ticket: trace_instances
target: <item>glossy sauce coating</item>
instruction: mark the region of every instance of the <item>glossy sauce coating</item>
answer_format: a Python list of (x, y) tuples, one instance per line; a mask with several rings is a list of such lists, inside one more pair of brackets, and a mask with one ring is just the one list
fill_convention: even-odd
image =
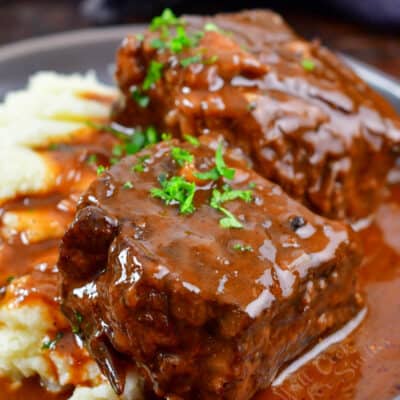
[[(0, 205), (0, 217), (12, 213), (26, 217), (31, 222), (24, 231), (9, 232), (0, 241), (0, 299), (15, 307), (26, 305), (45, 304), (50, 311), (51, 317), (56, 323), (56, 331), (48, 333), (51, 338), (62, 332), (63, 336), (57, 343), (57, 352), (61, 355), (65, 353), (71, 357), (75, 367), (70, 377), (71, 382), (82, 382), (82, 372), (80, 366), (84, 366), (88, 359), (87, 353), (81, 351), (81, 345), (72, 333), (68, 322), (60, 312), (59, 275), (56, 265), (58, 255), (60, 238), (73, 217), (77, 201), (80, 194), (96, 176), (96, 165), (88, 162), (90, 154), (96, 154), (98, 163), (108, 164), (112, 147), (120, 142), (108, 133), (91, 130), (83, 131), (81, 136), (72, 143), (61, 144), (51, 149), (37, 149), (40, 153), (58, 173), (56, 183), (49, 193), (36, 196), (19, 197)], [(0, 378), (0, 399), (5, 400), (36, 399), (36, 398), (56, 400), (66, 399), (72, 394), (69, 387), (63, 393), (52, 394), (40, 385), (37, 378), (23, 381), (21, 386)], [(48, 239), (31, 242), (29, 238), (34, 237), (28, 232), (44, 232), (51, 237), (52, 229), (47, 227), (46, 216), (50, 216), (52, 222), (56, 222), (56, 226), (62, 227), (62, 233)], [(6, 291), (7, 285), (13, 285), (12, 290)], [(0, 229), (4, 228), (0, 222)]]
[[(296, 399), (303, 398), (307, 400), (336, 398), (353, 399), (378, 398), (383, 400), (390, 399), (399, 393), (400, 349), (399, 322), (400, 253), (396, 239), (399, 233), (398, 221), (400, 200), (400, 192), (394, 191), (393, 198), (381, 206), (378, 212), (377, 222), (359, 234), (364, 244), (365, 261), (360, 272), (361, 282), (368, 297), (369, 313), (361, 328), (344, 342), (333, 347), (294, 375), (280, 387), (271, 390), (256, 397), (258, 399)], [(23, 237), (15, 237), (11, 243), (0, 243), (0, 282), (6, 282), (8, 277), (23, 274), (39, 267), (51, 275), (43, 280), (38, 278), (41, 274), (33, 274), (32, 286), (35, 290), (22, 297), (22, 301), (34, 301), (35, 294), (40, 287), (51, 297), (52, 290), (48, 291), (48, 283), (53, 280), (54, 265), (58, 252), (58, 240), (56, 239), (33, 245), (24, 243)], [(264, 19), (262, 33), (256, 26), (257, 17), (250, 17), (246, 24), (246, 30), (250, 34), (245, 39), (254, 52), (263, 52), (269, 42), (285, 42), (294, 34), (288, 29), (283, 29), (279, 19)], [(65, 199), (64, 194), (59, 197), (53, 195), (36, 198), (20, 199), (5, 205), (1, 211), (19, 209), (27, 211), (37, 207), (57, 212), (60, 201), (67, 200), (68, 208), (72, 205), (66, 216), (60, 216), (61, 224), (67, 223), (72, 216), (75, 196), (70, 199)], [(0, 382), (0, 400), (12, 400), (36, 398), (49, 399), (60, 399), (68, 397), (67, 393), (56, 396), (47, 393), (39, 387), (38, 382), (29, 380), (18, 390), (10, 389), (9, 384), (3, 381)], [(391, 118), (396, 119), (393, 112), (385, 101), (365, 87), (366, 93), (362, 100)], [(219, 113), (218, 108), (223, 104), (231, 106), (237, 104), (233, 99), (232, 92), (226, 91), (224, 97), (214, 97), (210, 103), (211, 112)], [(314, 101), (318, 104), (322, 102), (336, 104), (345, 109), (349, 103), (341, 96), (319, 98), (316, 95)], [(84, 176), (87, 169), (80, 161), (71, 164), (63, 163), (66, 167), (78, 172), (75, 179), (79, 184), (81, 171)], [(241, 17), (232, 17), (230, 21), (221, 22), (227, 30), (236, 31), (235, 18), (243, 22)], [(372, 131), (379, 130), (380, 121), (370, 114), (362, 116), (364, 121), (372, 117)], [(62, 183), (59, 188), (68, 193), (68, 183)], [(268, 62), (276, 60), (276, 56), (272, 54), (266, 56)], [(220, 81), (217, 76), (212, 87), (217, 88)], [(284, 126), (294, 122), (292, 118), (285, 119)], [(237, 38), (243, 37), (243, 28), (236, 33)], [(269, 34), (265, 36), (264, 25), (268, 26)], [(247, 84), (247, 81), (238, 79), (237, 84)], [(318, 153), (323, 154), (327, 149), (318, 148)], [(87, 184), (83, 182), (76, 194)], [(247, 140), (245, 137), (242, 144), (245, 149)], [(318, 73), (325, 74), (325, 70), (318, 69)], [(192, 104), (198, 104), (198, 99), (194, 98)], [(240, 108), (248, 105), (240, 101)], [(352, 91), (352, 84), (345, 88)], [(83, 148), (92, 146), (86, 142)], [(223, 132), (225, 127), (221, 126), (219, 132)], [(297, 66), (294, 74), (300, 73)], [(381, 164), (379, 159), (373, 164)], [(258, 40), (259, 35), (263, 37), (262, 41)], [(92, 170), (89, 179), (94, 176)], [(377, 137), (369, 136), (374, 141)], [(314, 82), (317, 86), (322, 83)], [(271, 102), (268, 107), (274, 106)], [(376, 143), (379, 148), (379, 139)]]
[[(218, 29), (206, 31), (197, 45), (178, 54), (152, 48), (153, 39), (160, 37), (158, 32), (150, 32), (142, 42), (133, 36), (123, 41), (117, 60), (117, 80), (125, 95), (125, 100), (115, 116), (118, 120), (129, 126), (153, 124), (178, 136), (187, 133), (198, 135), (213, 133), (221, 134), (231, 143), (244, 149), (254, 163), (254, 167), (260, 174), (282, 186), (289, 194), (317, 212), (335, 218), (367, 216), (379, 201), (386, 176), (395, 161), (396, 143), (400, 143), (400, 123), (392, 107), (362, 81), (333, 54), (315, 42), (310, 43), (296, 36), (278, 15), (263, 11), (247, 11), (241, 13), (210, 18), (187, 17), (189, 31), (202, 31), (206, 22), (218, 25)], [(151, 99), (147, 108), (140, 108), (131, 97), (132, 88), (140, 87), (152, 60), (163, 64), (162, 78), (147, 92)], [(203, 60), (185, 67), (181, 61), (200, 54)]]
[[(227, 166), (234, 169), (234, 178), (199, 180), (195, 171), (205, 171), (215, 167), (217, 157), (212, 149), (204, 145), (194, 146), (173, 141), (158, 144), (122, 161), (96, 180), (80, 201), (76, 217), (63, 239), (58, 266), (62, 274), (63, 307), (72, 322), (78, 312), (83, 316), (82, 336), (106, 374), (118, 389), (124, 380), (116, 361), (120, 357), (140, 366), (153, 389), (159, 396), (179, 396), (184, 399), (249, 399), (253, 393), (269, 384), (280, 367), (317, 341), (323, 335), (338, 328), (355, 315), (362, 305), (354, 277), (359, 261), (357, 242), (350, 229), (341, 223), (330, 221), (315, 215), (283, 193), (279, 187), (265, 180), (248, 168), (225, 156)], [(185, 215), (179, 214), (177, 201), (167, 206), (162, 200), (151, 196), (151, 189), (159, 187), (161, 180), (183, 176), (196, 185), (192, 213)], [(224, 214), (211, 206), (216, 190), (229, 194), (250, 190), (251, 200), (234, 199), (222, 205), (243, 224), (240, 228), (225, 228), (219, 223)], [(173, 157), (176, 149), (189, 153), (194, 160), (182, 166)], [(144, 171), (135, 172), (135, 165), (145, 157)]]
[[(256, 400), (297, 400), (301, 398), (306, 400), (335, 399), (341, 394), (344, 399), (363, 400), (368, 397), (389, 400), (400, 393), (399, 382), (400, 339), (398, 322), (400, 319), (398, 294), (400, 290), (400, 250), (393, 238), (397, 237), (399, 230), (398, 222), (400, 213), (400, 190), (394, 190), (389, 205), (382, 204), (377, 223), (359, 233), (364, 244), (365, 260), (360, 272), (361, 283), (368, 302), (369, 312), (361, 327), (344, 342), (334, 346), (304, 367), (281, 386), (255, 396)], [(48, 252), (56, 259), (58, 251), (58, 241), (41, 244), (44, 247), (18, 244), (8, 247), (9, 257), (14, 260), (14, 264), (0, 262), (0, 270), (4, 278), (11, 274), (17, 276), (19, 271), (13, 268), (17, 260), (21, 274), (27, 266), (34, 266), (46, 261)], [(27, 400), (39, 398), (46, 400), (59, 400), (68, 398), (68, 393), (52, 395), (42, 388), (36, 380), (29, 380), (17, 389), (13, 388), (4, 379), (0, 383), (0, 400)], [(54, 196), (42, 197), (18, 202), (18, 208), (32, 209), (33, 205), (50, 204)], [(8, 204), (7, 209), (13, 209), (12, 204)], [(33, 253), (32, 247), (37, 248)]]

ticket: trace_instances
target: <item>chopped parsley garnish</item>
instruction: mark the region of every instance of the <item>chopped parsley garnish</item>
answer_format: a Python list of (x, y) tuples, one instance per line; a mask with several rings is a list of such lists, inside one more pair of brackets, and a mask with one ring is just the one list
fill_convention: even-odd
[[(112, 156), (109, 163), (113, 165), (119, 162), (121, 158), (127, 155), (131, 155), (136, 153), (148, 146), (157, 143), (159, 140), (159, 135), (154, 127), (150, 126), (146, 130), (142, 131), (137, 130), (133, 133), (129, 135), (125, 134), (124, 136), (119, 138), (124, 142), (114, 146), (112, 150)], [(103, 168), (106, 168), (101, 166), (100, 173), (104, 172)]]
[(78, 312), (75, 313), (75, 318), (78, 323), (81, 324), (83, 322), (83, 318), (82, 314), (81, 314)]
[(101, 175), (102, 174), (106, 171), (106, 167), (102, 165), (99, 165), (97, 168), (97, 175)]
[(156, 17), (151, 21), (150, 30), (154, 31), (161, 28), (168, 27), (183, 25), (186, 22), (181, 18), (176, 17), (176, 16), (171, 9), (167, 8), (162, 12), (162, 14), (161, 15)]
[(72, 332), (75, 334), (79, 334), (81, 331), (81, 325), (83, 321), (83, 316), (79, 312), (75, 312), (74, 316), (75, 316), (76, 325), (73, 325), (72, 328)]
[(193, 55), (195, 56), (188, 57), (181, 60), (180, 63), (185, 68), (192, 64), (200, 63), (202, 60), (202, 56), (200, 55)]
[(204, 25), (204, 30), (206, 31), (210, 31), (221, 32), (221, 30), (216, 24), (209, 22)]
[(232, 180), (233, 179), (235, 174), (235, 170), (227, 167), (223, 158), (223, 147), (222, 142), (220, 142), (217, 148), (215, 157), (216, 167), (217, 170), (220, 175), (230, 180)]
[(144, 40), (144, 34), (140, 33), (139, 33), (135, 35), (135, 37), (139, 42), (140, 40), (140, 42)]
[(224, 177), (229, 180), (233, 180), (235, 173), (235, 169), (229, 168), (227, 167), (223, 158), (223, 145), (221, 141), (217, 148), (215, 156), (215, 161), (216, 167), (206, 172), (201, 172), (194, 174), (198, 179), (205, 180), (216, 180), (220, 177)]
[(54, 339), (43, 342), (42, 346), (42, 350), (54, 350), (58, 342), (63, 338), (64, 334), (63, 332), (58, 332), (55, 337)]
[(50, 151), (54, 151), (58, 150), (59, 146), (60, 145), (56, 143), (52, 143), (48, 146), (48, 150)]
[(123, 189), (132, 189), (134, 187), (131, 181), (126, 181), (123, 185)]
[(232, 213), (222, 206), (223, 202), (232, 201), (237, 199), (241, 199), (249, 203), (252, 199), (252, 192), (249, 190), (233, 190), (229, 187), (225, 187), (223, 192), (221, 192), (217, 189), (213, 189), (212, 196), (210, 202), (211, 207), (212, 207), (223, 213), (225, 217), (220, 219), (220, 223), (221, 227), (226, 228), (243, 228), (242, 224)]
[[(151, 31), (161, 30), (160, 38), (156, 38), (151, 41), (151, 46), (156, 49), (168, 49), (173, 53), (179, 53), (183, 51), (183, 49), (195, 46), (204, 33), (202, 32), (198, 32), (190, 35), (186, 32), (184, 19), (176, 17), (170, 8), (166, 8), (160, 16), (153, 18), (150, 27)], [(170, 28), (175, 28), (175, 36), (171, 36)]]
[(186, 165), (184, 164), (189, 164), (193, 163), (194, 157), (190, 152), (184, 149), (177, 147), (173, 147), (171, 150), (171, 155), (174, 160), (181, 166)]
[(156, 129), (153, 127), (151, 126), (147, 128), (145, 132), (147, 144), (154, 144), (158, 142), (158, 135)]
[(308, 59), (306, 58), (301, 61), (302, 68), (303, 67), (306, 71), (310, 72), (314, 70), (315, 68), (315, 63), (312, 59)]
[(203, 61), (204, 64), (213, 64), (218, 61), (218, 56), (216, 55), (214, 55), (208, 58)]
[(136, 131), (131, 137), (129, 141), (125, 144), (125, 152), (128, 156), (136, 153), (145, 147), (154, 144), (158, 142), (158, 136), (157, 132), (154, 127), (150, 126), (144, 132), (140, 131)]
[(257, 104), (254, 102), (250, 102), (249, 104), (248, 102), (247, 108), (249, 111), (253, 111), (257, 108)]
[(140, 107), (145, 108), (149, 105), (150, 101), (150, 97), (143, 93), (138, 87), (134, 87), (131, 91), (132, 98), (133, 98)]
[(90, 154), (88, 158), (87, 159), (87, 164), (92, 165), (96, 164), (98, 160), (96, 154)]
[(243, 252), (252, 252), (253, 250), (252, 246), (245, 244), (238, 243), (232, 246), (234, 247), (231, 247), (235, 250)]
[(112, 155), (116, 157), (121, 157), (123, 154), (123, 145), (119, 144), (117, 145), (115, 145), (112, 150)]
[(227, 167), (223, 158), (223, 146), (221, 141), (218, 146), (215, 156), (215, 164), (216, 164), (215, 168), (203, 173), (196, 173), (195, 176), (200, 179), (205, 180), (216, 180), (220, 177), (224, 177), (230, 180), (234, 179), (235, 170)]
[(156, 38), (151, 41), (151, 47), (158, 50), (159, 49), (165, 49), (167, 46), (166, 42), (163, 40), (159, 38)]
[(255, 182), (250, 182), (248, 185), (249, 189), (255, 189), (257, 185)]
[(8, 276), (6, 280), (6, 284), (10, 284), (15, 278), (14, 276)]
[(198, 172), (194, 174), (196, 178), (200, 179), (201, 180), (218, 180), (220, 176), (216, 168), (214, 168), (210, 170), (205, 172)]
[(140, 157), (139, 156), (139, 161), (132, 167), (132, 171), (137, 172), (144, 172), (145, 170), (145, 161), (150, 158), (150, 155), (144, 155)]
[(157, 81), (161, 79), (161, 73), (164, 66), (164, 64), (156, 61), (152, 60), (147, 71), (147, 73), (142, 86), (143, 90), (149, 90)]
[(150, 192), (153, 197), (162, 199), (167, 205), (179, 204), (180, 213), (185, 214), (189, 214), (194, 212), (195, 208), (193, 202), (196, 186), (194, 183), (186, 181), (182, 176), (174, 176), (168, 180), (164, 175), (159, 178), (161, 188), (152, 188)]
[(219, 33), (223, 35), (230, 36), (232, 35), (232, 33), (224, 30), (219, 27), (216, 24), (209, 22), (205, 24), (203, 29), (207, 32), (207, 31), (211, 31)]
[(186, 29), (182, 26), (178, 26), (176, 29), (176, 36), (171, 39), (168, 44), (168, 48), (174, 53), (180, 53), (186, 48), (194, 47), (197, 43), (196, 37), (192, 37), (187, 34)]
[(162, 141), (167, 141), (172, 139), (172, 134), (170, 133), (165, 133), (165, 132), (161, 134), (161, 137)]
[(141, 131), (137, 131), (130, 137), (129, 141), (126, 142), (125, 147), (125, 151), (127, 155), (131, 155), (136, 153), (146, 146), (146, 138), (145, 134)]
[(195, 137), (191, 135), (187, 134), (184, 134), (183, 136), (186, 141), (192, 145), (196, 147), (198, 147), (200, 145), (200, 141)]

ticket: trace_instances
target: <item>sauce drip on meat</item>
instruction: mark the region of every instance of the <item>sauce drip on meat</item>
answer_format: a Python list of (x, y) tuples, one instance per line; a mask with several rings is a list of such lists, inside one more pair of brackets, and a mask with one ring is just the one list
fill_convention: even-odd
[[(361, 282), (366, 294), (368, 306), (368, 315), (360, 327), (344, 341), (331, 347), (288, 378), (281, 386), (272, 388), (255, 396), (255, 400), (267, 400), (300, 399), (309, 400), (335, 398), (361, 400), (369, 397), (388, 400), (400, 394), (400, 336), (399, 332), (400, 310), (400, 246), (393, 241), (400, 228), (400, 190), (394, 190), (391, 200), (381, 206), (377, 213), (377, 222), (360, 233), (365, 248), (365, 260), (360, 273)], [(12, 390), (7, 382), (3, 380), (0, 384), (0, 400), (14, 400), (40, 398), (44, 400), (59, 400), (67, 398), (68, 394), (53, 395), (44, 390), (36, 380), (27, 380), (20, 388)], [(58, 243), (54, 241), (32, 255), (31, 246), (11, 245), (9, 251), (20, 264), (36, 265), (42, 259), (46, 259), (48, 248), (56, 254), (58, 250)], [(3, 276), (11, 273), (15, 275), (19, 273), (1, 262), (0, 268)]]

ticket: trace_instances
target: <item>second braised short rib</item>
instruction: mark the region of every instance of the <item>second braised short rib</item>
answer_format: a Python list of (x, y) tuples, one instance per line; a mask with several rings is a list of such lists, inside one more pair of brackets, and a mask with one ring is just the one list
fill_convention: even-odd
[(123, 43), (118, 53), (117, 66), (117, 81), (124, 94), (124, 100), (116, 111), (116, 119), (127, 126), (154, 125), (177, 136), (184, 134), (200, 135), (212, 133), (221, 134), (233, 145), (241, 147), (252, 159), (256, 170), (265, 177), (277, 183), (292, 196), (322, 215), (337, 218), (365, 216), (373, 210), (380, 197), (388, 173), (399, 155), (400, 143), (400, 123), (391, 106), (360, 79), (331, 52), (315, 42), (308, 42), (294, 34), (278, 15), (264, 11), (247, 11), (236, 14), (220, 15), (213, 18), (186, 17), (178, 33), (174, 31), (179, 21), (158, 21), (144, 37), (130, 36)]

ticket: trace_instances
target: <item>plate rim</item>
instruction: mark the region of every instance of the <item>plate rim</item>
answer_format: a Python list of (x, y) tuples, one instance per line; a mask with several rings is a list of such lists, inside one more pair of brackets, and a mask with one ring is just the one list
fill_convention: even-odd
[(79, 44), (84, 45), (88, 43), (94, 43), (101, 42), (105, 40), (116, 40), (120, 38), (121, 40), (130, 32), (134, 33), (146, 29), (147, 24), (127, 24), (123, 25), (113, 25), (108, 27), (79, 29), (56, 33), (30, 38), (20, 40), (0, 46), (0, 63), (19, 56), (26, 56), (30, 54), (45, 50), (68, 47), (72, 45)]
[[(105, 27), (94, 27), (54, 33), (37, 37), (23, 39), (4, 45), (0, 45), (0, 64), (22, 56), (25, 57), (43, 51), (67, 48), (71, 46), (100, 43), (107, 40), (118, 40), (123, 41), (124, 37), (130, 33), (135, 33), (143, 31), (147, 28), (148, 24), (144, 23), (135, 23), (131, 24), (113, 25)], [(400, 101), (400, 78), (395, 77), (373, 66), (350, 55), (336, 51), (337, 55), (364, 80), (371, 85), (373, 81), (374, 84), (389, 93)]]

